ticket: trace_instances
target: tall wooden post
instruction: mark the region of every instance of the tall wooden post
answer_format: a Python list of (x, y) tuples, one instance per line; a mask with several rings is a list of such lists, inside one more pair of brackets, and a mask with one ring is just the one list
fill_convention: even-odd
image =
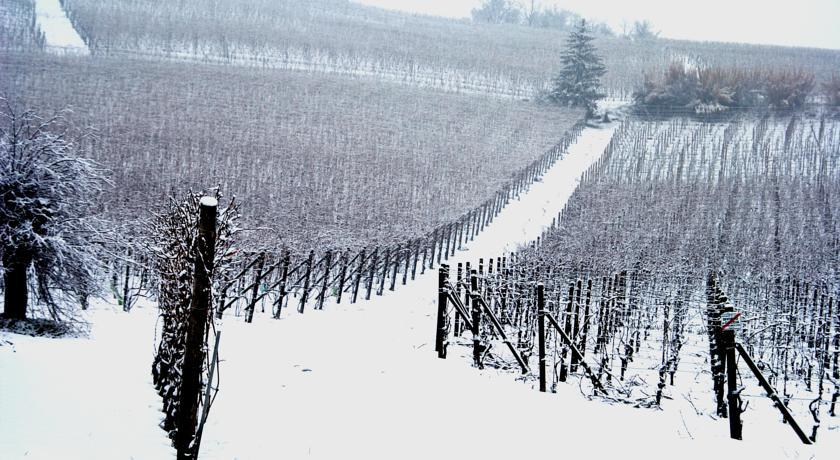
[(385, 282), (388, 276), (388, 271), (390, 263), (390, 248), (386, 248), (385, 253), (382, 270), (380, 276), (379, 285), (375, 295), (381, 296), (384, 290)]
[(366, 288), (365, 300), (370, 300), (371, 293), (374, 281), (376, 275), (376, 271), (378, 260), (378, 254), (379, 248), (375, 248), (372, 256), (372, 260), (369, 267), (369, 276), (367, 281)]
[(324, 260), (324, 268), (323, 277), (320, 295), (318, 299), (318, 308), (319, 310), (323, 309), (324, 304), (325, 300), (328, 295), (327, 290), (329, 286), (329, 279), (330, 271), (332, 260), (332, 250), (327, 250)]
[(439, 269), (439, 285), (438, 300), (437, 323), (436, 331), (435, 350), (438, 354), (438, 358), (446, 359), (446, 338), (447, 334), (446, 317), (448, 294), (448, 289), (447, 284), (449, 273), (449, 266), (446, 264), (442, 264)]
[[(455, 297), (460, 299), (461, 288), (461, 284), (463, 279), (463, 265), (460, 261), (457, 265), (457, 269), (455, 281), (454, 285), (455, 291), (453, 294)], [(456, 314), (454, 319), (453, 334), (455, 337), (459, 337), (461, 332), (461, 320), (460, 316)]]
[(470, 275), (470, 294), (472, 298), (472, 303), (471, 307), (473, 344), (473, 353), (474, 363), (479, 369), (483, 369), (482, 358), (482, 352), (480, 332), (481, 314), (480, 304), (478, 298), (480, 295), (478, 289), (478, 283), (476, 271), (474, 269)]
[(349, 249), (347, 251), (343, 251), (341, 255), (340, 264), (340, 270), (338, 282), (338, 289), (336, 303), (340, 304), (343, 293), (346, 280), (346, 276), (348, 259), (348, 255)]
[(725, 358), (726, 368), (727, 397), (730, 432), (730, 437), (741, 441), (742, 437), (741, 406), (739, 392), (737, 386), (737, 368), (735, 342), (735, 328), (734, 324), (738, 317), (732, 313), (731, 307), (725, 309), (723, 318), (727, 321), (722, 325), (720, 333), (721, 343)]
[(544, 287), (543, 283), (539, 283), (536, 288), (537, 292), (538, 322), (538, 348), (539, 370), (539, 392), (546, 392), (546, 355), (545, 344), (546, 340), (545, 333), (545, 308)]
[(285, 297), (287, 293), (286, 288), (288, 279), (288, 275), (290, 263), (290, 255), (288, 250), (285, 249), (282, 262), (282, 271), (278, 296), (276, 300), (276, 307), (275, 319), (279, 319), (280, 317)]
[(200, 200), (197, 251), (195, 261), (193, 291), (187, 319), (184, 360), (182, 366), (182, 380), (179, 395), (179, 409), (177, 415), (177, 429), (175, 440), (178, 460), (195, 459), (198, 455), (191, 448), (197, 425), (197, 415), (201, 386), (201, 375), (204, 358), (204, 343), (210, 306), (215, 247), (217, 199), (205, 196)]
[(353, 288), (351, 303), (356, 303), (361, 280), (363, 273), (366, 253), (365, 249), (362, 249), (360, 254), (357, 268)]
[(259, 292), (259, 286), (262, 279), (262, 275), (265, 259), (265, 253), (262, 253), (258, 256), (259, 260), (255, 269), (255, 275), (252, 290), (251, 301), (250, 301), (246, 310), (246, 318), (245, 316), (246, 323), (251, 323), (253, 319), (253, 316)]
[(298, 312), (302, 314), (304, 311), (306, 303), (307, 302), (310, 289), (311, 276), (313, 263), (314, 259), (314, 250), (311, 250), (308, 257), (306, 264), (306, 271), (304, 277), (304, 283), (303, 290), (299, 307)]

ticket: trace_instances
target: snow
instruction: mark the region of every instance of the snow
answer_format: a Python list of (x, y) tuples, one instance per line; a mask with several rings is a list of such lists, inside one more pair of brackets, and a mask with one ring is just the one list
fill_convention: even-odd
[[(521, 458), (586, 454), (586, 458), (836, 458), (839, 434), (823, 427), (821, 444), (806, 449), (774, 415), (766, 399), (751, 403), (765, 410), (745, 416), (744, 442), (729, 440), (726, 420), (712, 420), (713, 402), (708, 390), (691, 403), (675, 396), (663, 403), (664, 410), (639, 409), (582, 397), (576, 378), (558, 386), (556, 394), (536, 392), (534, 379), (523, 381), (513, 372), (470, 367), (469, 348), (452, 343), (448, 360), (439, 360), (434, 353), (436, 270), (428, 270), (413, 283), (354, 305), (328, 303), (323, 311), (310, 310), (301, 316), (288, 307), (279, 321), (258, 310), (251, 325), (238, 316), (226, 315), (220, 349), (220, 390), (205, 427), (201, 450), (202, 459), (323, 458)], [(94, 325), (91, 339), (38, 339), (0, 332), (0, 458), (167, 458), (173, 455), (163, 430), (158, 429), (160, 401), (152, 388), (150, 371), (155, 309), (140, 306), (127, 315), (115, 307), (101, 306), (89, 316)], [(509, 204), (489, 227), (448, 263), (497, 257), (535, 239), (551, 222), (571, 194), (584, 170), (602, 154), (616, 126), (585, 129), (567, 155), (518, 200)], [(707, 375), (679, 374), (677, 381), (689, 386), (708, 387)], [(685, 345), (702, 350), (702, 341)], [(705, 414), (693, 412), (692, 403)]]
[(57, 459), (113, 459), (128, 458), (163, 459), (173, 456), (168, 437), (157, 425), (162, 419), (161, 402), (151, 383), (151, 365), (156, 314), (156, 307), (137, 308), (127, 315), (120, 308), (99, 302), (93, 305), (88, 317), (92, 326), (89, 338), (48, 339), (0, 333), (0, 459)]
[(218, 205), (218, 201), (215, 197), (209, 196), (203, 196), (200, 201), (200, 205), (206, 207), (217, 207)]
[(90, 55), (90, 50), (73, 26), (62, 7), (59, 0), (35, 0), (36, 22), (40, 30), (44, 33), (47, 51), (59, 54)]

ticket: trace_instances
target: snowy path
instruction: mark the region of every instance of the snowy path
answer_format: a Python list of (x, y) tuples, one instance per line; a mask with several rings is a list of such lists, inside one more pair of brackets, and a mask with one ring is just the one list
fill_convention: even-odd
[(48, 51), (59, 54), (89, 55), (91, 52), (71, 23), (61, 5), (60, 0), (35, 0), (36, 14), (37, 25), (44, 34)]
[[(725, 423), (682, 411), (643, 410), (582, 399), (576, 384), (561, 385), (556, 394), (541, 394), (512, 374), (489, 369), (479, 372), (458, 356), (463, 350), (450, 348), (450, 360), (438, 360), (433, 350), (436, 270), (429, 270), (415, 282), (367, 302), (290, 315), (278, 321), (258, 313), (253, 324), (244, 324), (240, 318), (226, 317), (221, 345), (220, 392), (211, 412), (202, 443), (202, 459), (347, 458), (520, 458), (587, 454), (588, 458), (676, 458), (782, 458), (806, 458), (818, 451), (800, 449), (780, 427), (776, 438), (759, 437), (750, 425), (744, 430), (752, 436), (742, 444), (728, 440)], [(70, 458), (166, 458), (171, 452), (164, 434), (157, 426), (160, 402), (152, 390), (150, 372), (154, 319), (149, 310), (137, 310), (128, 315), (118, 312), (98, 311), (93, 340), (52, 341), (0, 334), (0, 458)], [(582, 172), (601, 155), (615, 128), (585, 130), (564, 159), (558, 163), (518, 201), (510, 204), (480, 236), (450, 262), (496, 257), (534, 239), (548, 225), (571, 194)], [(2, 342), (13, 341), (18, 351)]]

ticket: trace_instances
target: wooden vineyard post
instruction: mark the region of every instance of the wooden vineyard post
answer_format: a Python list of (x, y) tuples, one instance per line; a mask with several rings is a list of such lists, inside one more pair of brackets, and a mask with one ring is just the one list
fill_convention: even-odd
[(381, 272), (379, 285), (376, 294), (377, 296), (381, 296), (383, 293), (386, 280), (388, 277), (388, 269), (390, 265), (390, 255), (391, 251), (390, 248), (386, 248), (385, 253), (382, 270)]
[(473, 355), (474, 363), (479, 369), (483, 369), (480, 331), (481, 315), (480, 305), (478, 301), (479, 296), (477, 275), (474, 269), (470, 274), (470, 293), (472, 300), (471, 304), (473, 345)]
[(368, 279), (366, 285), (366, 291), (365, 300), (370, 300), (371, 294), (372, 289), (375, 277), (378, 260), (378, 249), (380, 248), (375, 248), (372, 256), (372, 260), (370, 264), (369, 270), (369, 274)]
[(717, 403), (717, 415), (720, 417), (727, 417), (728, 413), (724, 396), (724, 383), (725, 363), (721, 345), (720, 332), (721, 323), (720, 320), (721, 308), (727, 299), (717, 288), (715, 273), (710, 273), (707, 282), (707, 328), (709, 336), (710, 346), (710, 359), (713, 382), (713, 390), (715, 394)]
[[(460, 298), (461, 289), (461, 285), (463, 278), (463, 265), (460, 261), (457, 265), (457, 269), (454, 287), (455, 287), (455, 291), (453, 294), (455, 297)], [(453, 334), (455, 337), (459, 337), (461, 332), (461, 320), (460, 316), (456, 314), (455, 317), (453, 329)]]
[(281, 279), (279, 287), (279, 293), (276, 302), (277, 309), (276, 307), (275, 319), (279, 319), (283, 305), (284, 299), (286, 295), (286, 288), (287, 284), (289, 267), (290, 263), (290, 255), (287, 249), (284, 253), (282, 264), (282, 270)]
[(439, 282), (438, 303), (435, 348), (439, 358), (446, 359), (446, 337), (448, 334), (446, 321), (447, 311), (447, 302), (449, 294), (447, 285), (449, 274), (449, 266), (446, 264), (442, 264), (439, 269)]
[[(448, 229), (445, 233), (442, 227), (441, 229), (439, 241), (439, 246), (437, 254), (437, 263), (439, 266), (442, 262), (442, 257), (444, 256), (445, 244), (448, 237)], [(444, 259), (449, 258), (447, 253)]]
[(430, 252), (429, 263), (428, 268), (433, 270), (435, 262), (435, 251), (438, 244), (439, 233), (439, 229), (436, 229), (432, 235), (432, 240), (430, 248)]
[[(423, 244), (423, 256), (421, 265), (421, 269), (420, 273), (421, 275), (425, 273), (426, 265), (427, 261), (428, 241), (424, 240), (422, 246)], [(416, 262), (415, 260), (415, 264), (416, 266)]]
[(727, 307), (721, 318), (722, 322), (720, 335), (725, 358), (726, 366), (727, 398), (729, 413), (730, 436), (732, 439), (741, 440), (742, 436), (741, 408), (740, 391), (737, 387), (737, 368), (735, 344), (735, 323), (740, 315), (733, 312), (732, 307)]
[[(581, 308), (582, 279), (578, 279), (576, 283), (575, 301), (572, 315), (573, 321), (572, 333), (570, 335), (570, 339), (577, 344), (579, 340)], [(572, 354), (570, 362), (570, 372), (573, 373), (577, 372), (579, 358), (576, 354)]]
[(395, 290), (396, 282), (397, 275), (401, 260), (400, 259), (402, 253), (399, 246), (398, 246), (395, 252), (395, 259), (393, 265), (389, 290), (394, 291)]
[(408, 242), (404, 250), (405, 257), (404, 264), (404, 269), (402, 279), (402, 285), (406, 285), (408, 277), (412, 252), (411, 249), (411, 242)]
[(419, 250), (421, 243), (420, 239), (414, 242), (414, 254), (411, 272), (411, 279), (415, 281), (416, 275), (416, 270), (419, 257)]
[(329, 279), (330, 269), (332, 261), (332, 250), (327, 250), (324, 260), (324, 268), (323, 277), (320, 295), (318, 299), (318, 309), (322, 311), (324, 304), (325, 300), (328, 295), (327, 290), (329, 286)]
[(210, 307), (215, 247), (217, 199), (205, 196), (200, 200), (197, 251), (195, 259), (193, 290), (187, 319), (184, 356), (181, 373), (182, 380), (179, 395), (179, 408), (177, 413), (175, 445), (178, 460), (195, 459), (198, 453), (191, 446), (197, 426), (197, 412), (201, 389), (201, 376), (205, 353), (204, 348), (205, 334)]
[(254, 312), (259, 294), (259, 287), (262, 280), (262, 276), (265, 260), (265, 253), (260, 253), (258, 262), (255, 271), (254, 281), (252, 287), (252, 297), (246, 310), (245, 323), (252, 323)]
[[(567, 336), (571, 335), (572, 325), (571, 319), (574, 293), (574, 283), (570, 286), (565, 318), (565, 333)], [(566, 382), (569, 368), (566, 362), (567, 350), (568, 347), (563, 347), (560, 358), (561, 363), (560, 368), (560, 372), (558, 378), (559, 381)]]
[(753, 360), (740, 344), (735, 343), (735, 348), (749, 368), (758, 380), (760, 384), (767, 394), (768, 398), (772, 400), (775, 406), (781, 413), (784, 419), (791, 427), (803, 443), (807, 445), (813, 444), (811, 440), (805, 433), (793, 417), (789, 410), (773, 387), (763, 375)]
[(347, 265), (348, 261), (347, 256), (349, 251), (349, 247), (348, 250), (342, 252), (340, 262), (340, 269), (338, 283), (338, 289), (336, 303), (340, 304), (344, 289), (346, 279)]
[(211, 395), (212, 391), (212, 383), (214, 378), (216, 367), (218, 363), (218, 354), (221, 334), (222, 330), (218, 330), (215, 334), (213, 354), (210, 360), (210, 366), (208, 372), (207, 384), (205, 385), (205, 389), (202, 407), (203, 407), (201, 419), (199, 420), (194, 442), (194, 450), (196, 459), (200, 448), (200, 444), (203, 432), (203, 428), (209, 414), (209, 409), (211, 405), (212, 401)]
[(362, 249), (359, 257), (358, 266), (356, 270), (356, 274), (353, 288), (353, 292), (352, 296), (351, 303), (356, 303), (361, 280), (363, 273), (364, 266), (365, 260), (365, 249)]
[(537, 286), (538, 325), (538, 348), (539, 370), (539, 392), (546, 392), (546, 359), (545, 344), (546, 340), (545, 333), (545, 309), (544, 286), (541, 282)]
[(314, 258), (314, 249), (309, 254), (306, 264), (306, 271), (304, 277), (304, 283), (303, 290), (299, 307), (298, 312), (302, 314), (304, 311), (306, 302), (307, 302), (310, 289), (311, 275)]

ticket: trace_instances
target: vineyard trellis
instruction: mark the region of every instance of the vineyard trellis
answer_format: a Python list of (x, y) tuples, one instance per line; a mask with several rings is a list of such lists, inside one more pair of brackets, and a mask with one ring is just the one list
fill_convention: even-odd
[[(215, 289), (215, 316), (220, 319), (228, 311), (250, 323), (258, 308), (265, 314), (267, 305), (272, 318), (279, 319), (284, 310), (291, 308), (302, 314), (308, 306), (320, 310), (333, 299), (336, 304), (352, 303), (391, 291), (447, 260), (488, 226), (507, 204), (523, 193), (563, 156), (585, 127), (585, 123), (581, 121), (572, 126), (556, 145), (513, 176), (513, 179), (481, 204), (453, 221), (435, 228), (429, 234), (391, 245), (360, 248), (330, 249), (300, 253), (288, 248), (254, 251), (241, 250), (234, 255), (229, 269), (221, 273)], [(117, 259), (111, 265), (112, 287), (115, 296), (134, 296), (155, 295), (145, 252)]]
[(288, 249), (275, 252), (265, 251), (241, 254), (237, 274), (220, 286), (216, 314), (220, 317), (232, 307), (237, 314), (244, 312), (246, 322), (251, 322), (258, 304), (265, 310), (265, 303), (270, 303), (272, 317), (279, 318), (282, 311), (297, 301), (297, 312), (303, 314), (309, 301), (314, 300), (316, 309), (323, 309), (327, 299), (334, 298), (339, 305), (348, 295), (350, 303), (355, 303), (361, 294), (368, 300), (373, 295), (381, 296), (386, 289), (391, 291), (447, 260), (488, 226), (505, 206), (525, 191), (562, 157), (586, 125), (582, 121), (575, 124), (555, 146), (514, 176), (512, 180), (480, 205), (454, 221), (437, 227), (427, 235), (392, 245), (369, 248), (340, 250), (329, 249), (317, 255), (314, 249), (305, 254), (295, 254)]
[[(441, 357), (452, 344), (471, 348), (474, 364), (527, 369), (530, 357), (537, 352), (539, 368), (550, 368), (540, 377), (539, 388), (552, 388), (576, 375), (590, 383), (586, 387), (601, 397), (647, 407), (661, 406), (680, 372), (707, 373), (717, 416), (730, 418), (733, 437), (740, 437), (741, 398), (760, 397), (743, 392), (741, 371), (726, 361), (742, 360), (788, 421), (811, 418), (812, 431), (796, 430), (802, 442), (816, 442), (823, 407), (834, 417), (840, 392), (840, 316), (834, 303), (838, 295), (838, 221), (840, 197), (840, 123), (829, 118), (794, 114), (736, 114), (714, 119), (628, 120), (620, 127), (601, 158), (583, 175), (580, 185), (552, 225), (533, 244), (496, 259), (478, 260), (478, 268), (458, 265), (455, 282), (447, 282), (448, 270), (442, 270), (436, 345)], [(501, 324), (484, 326), (463, 307), (470, 302), (486, 305)], [(734, 314), (729, 304), (738, 310), (739, 338), (728, 337)], [(462, 338), (463, 326), (468, 323), (472, 341)], [(493, 350), (496, 340), (509, 346)]]

